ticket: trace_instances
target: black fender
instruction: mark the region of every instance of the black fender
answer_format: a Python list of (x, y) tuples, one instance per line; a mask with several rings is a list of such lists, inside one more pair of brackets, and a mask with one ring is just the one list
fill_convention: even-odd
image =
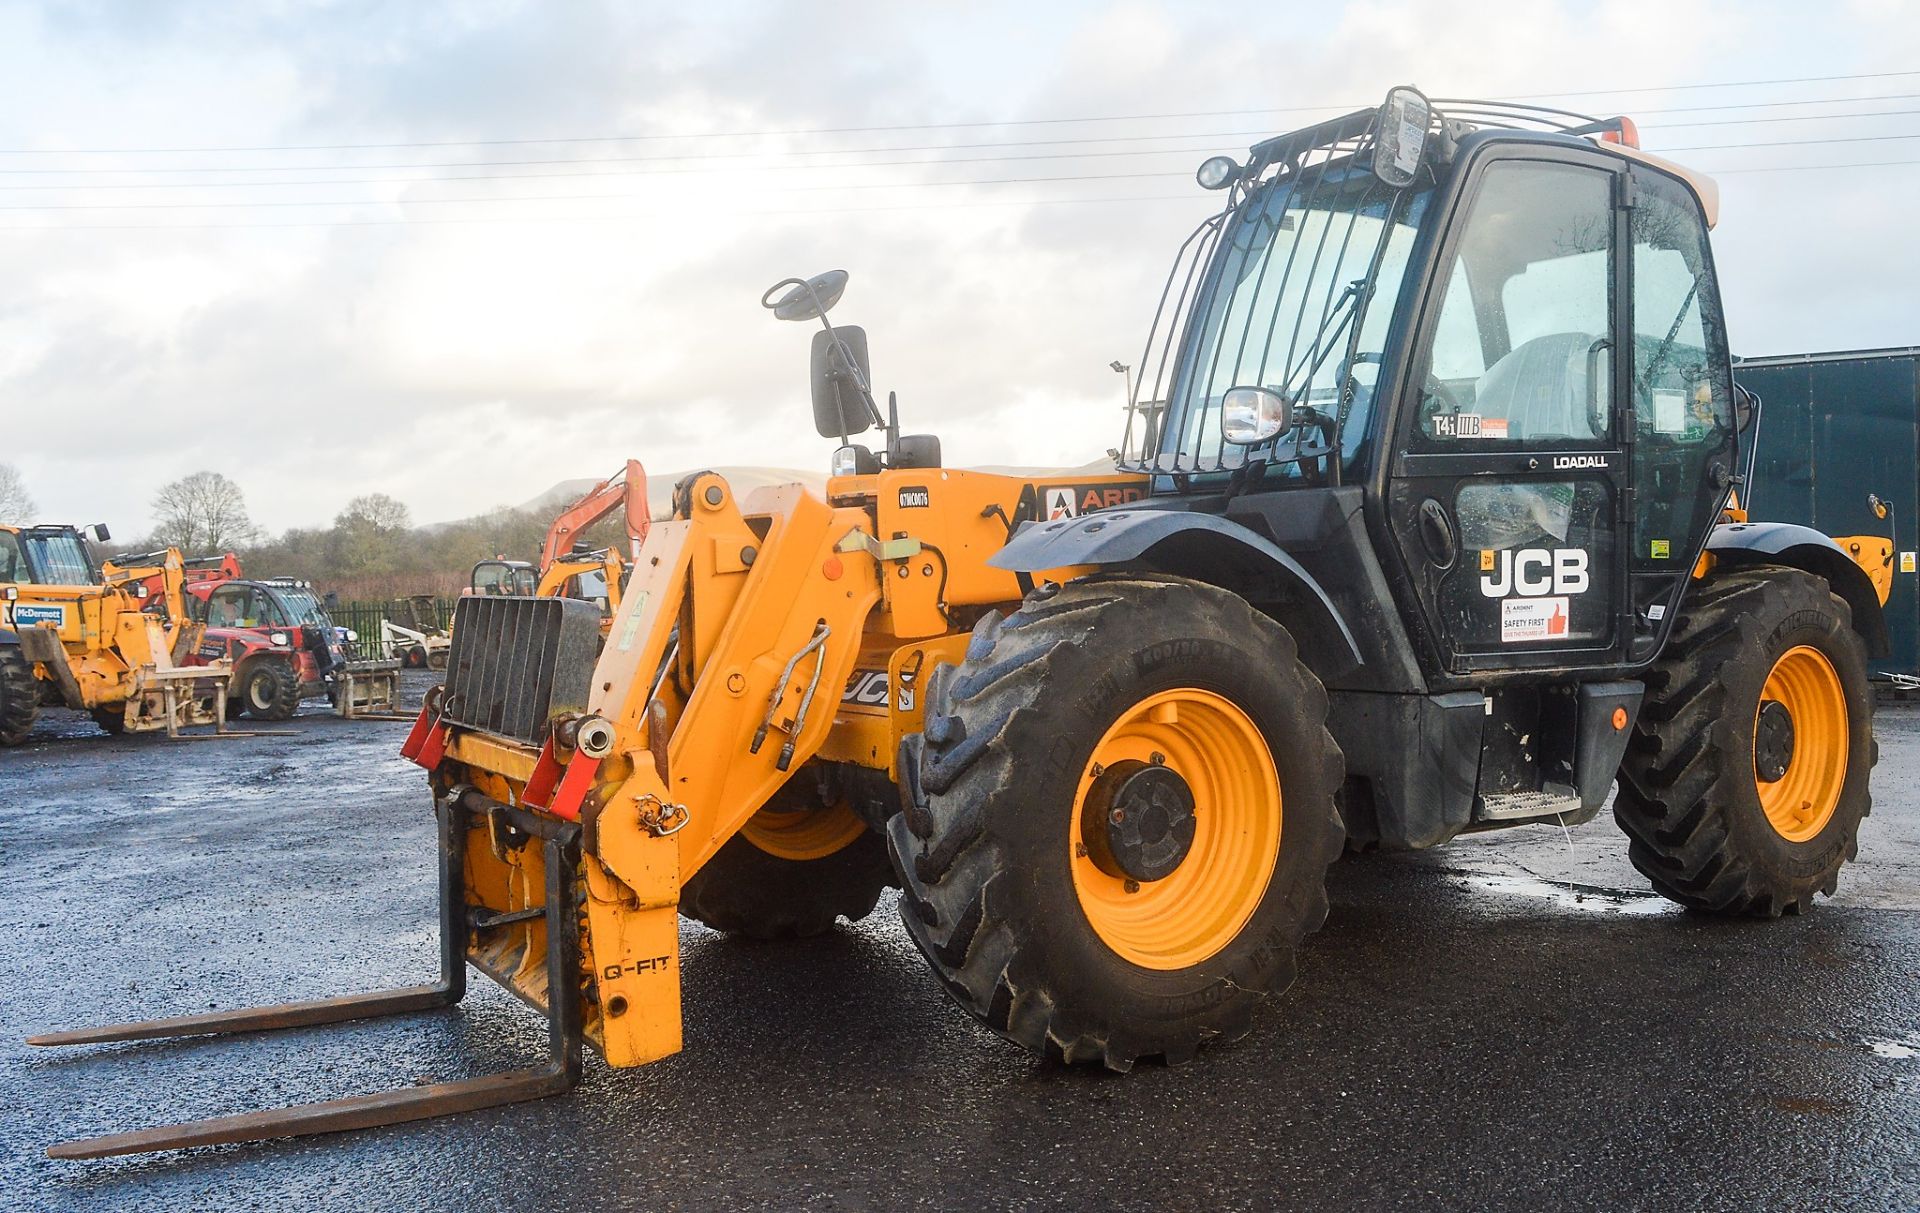
[(1149, 509), (1122, 509), (1049, 522), (1028, 522), (987, 564), (1022, 574), (1074, 566), (1129, 565), (1214, 585), (1238, 594), (1255, 603), (1300, 602), (1319, 612), (1344, 642), (1354, 666), (1364, 662), (1349, 625), (1320, 584), (1291, 555), (1251, 529), (1211, 514)]
[(1707, 549), (1717, 564), (1736, 567), (1768, 563), (1800, 569), (1823, 577), (1834, 593), (1846, 601), (1851, 611), (1853, 628), (1860, 634), (1872, 658), (1886, 658), (1890, 653), (1890, 636), (1879, 597), (1869, 577), (1832, 538), (1812, 528), (1789, 522), (1720, 523), (1709, 534)]

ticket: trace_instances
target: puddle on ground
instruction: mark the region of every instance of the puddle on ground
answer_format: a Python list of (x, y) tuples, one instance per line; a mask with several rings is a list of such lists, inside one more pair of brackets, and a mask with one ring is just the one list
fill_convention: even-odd
[(1863, 1042), (1873, 1054), (1881, 1058), (1901, 1060), (1920, 1058), (1920, 1041), (1908, 1040), (1903, 1041), (1869, 1038)]
[(1627, 916), (1650, 916), (1683, 913), (1681, 907), (1655, 894), (1632, 893), (1595, 887), (1550, 882), (1530, 877), (1476, 874), (1466, 874), (1461, 877), (1468, 886), (1487, 891), (1547, 900), (1559, 908), (1591, 913)]

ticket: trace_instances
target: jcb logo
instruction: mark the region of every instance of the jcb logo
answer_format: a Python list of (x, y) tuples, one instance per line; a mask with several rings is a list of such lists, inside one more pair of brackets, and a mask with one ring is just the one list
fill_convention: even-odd
[(883, 670), (857, 670), (849, 680), (842, 697), (842, 703), (878, 707), (885, 707), (889, 701), (888, 674)]
[(1483, 552), (1480, 588), (1485, 597), (1502, 599), (1511, 593), (1526, 597), (1582, 594), (1589, 588), (1588, 553), (1581, 549), (1545, 549), (1532, 548), (1509, 551)]

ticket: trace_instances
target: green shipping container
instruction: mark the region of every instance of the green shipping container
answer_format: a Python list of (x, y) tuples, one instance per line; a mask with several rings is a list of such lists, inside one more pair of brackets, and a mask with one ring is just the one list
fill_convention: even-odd
[[(1879, 673), (1920, 674), (1920, 603), (1913, 555), (1920, 542), (1920, 351), (1917, 347), (1737, 359), (1735, 378), (1763, 401), (1754, 486), (1746, 496), (1754, 520), (1796, 522), (1833, 535), (1893, 535), (1896, 550), (1894, 586), (1886, 611), (1892, 650), (1889, 658), (1874, 665)], [(1868, 505), (1868, 494), (1876, 494), (1894, 509), (1890, 520), (1876, 519)]]

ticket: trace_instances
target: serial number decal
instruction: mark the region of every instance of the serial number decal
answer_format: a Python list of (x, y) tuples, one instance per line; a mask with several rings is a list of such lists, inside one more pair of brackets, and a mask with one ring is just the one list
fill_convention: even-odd
[(899, 489), (898, 496), (898, 505), (900, 509), (921, 508), (926, 508), (930, 506), (930, 490), (924, 486), (904, 486)]
[(1508, 419), (1502, 418), (1484, 417), (1477, 413), (1437, 414), (1432, 419), (1434, 437), (1442, 438), (1506, 439), (1508, 435)]

